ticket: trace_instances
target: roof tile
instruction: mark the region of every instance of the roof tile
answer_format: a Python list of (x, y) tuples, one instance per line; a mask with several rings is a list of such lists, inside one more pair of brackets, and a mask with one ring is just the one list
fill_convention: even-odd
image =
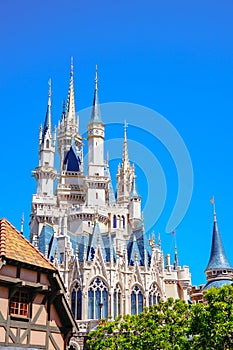
[(45, 269), (56, 270), (56, 269), (30, 242), (12, 225), (4, 218), (0, 220), (0, 256), (4, 256), (4, 257), (35, 266), (45, 268)]

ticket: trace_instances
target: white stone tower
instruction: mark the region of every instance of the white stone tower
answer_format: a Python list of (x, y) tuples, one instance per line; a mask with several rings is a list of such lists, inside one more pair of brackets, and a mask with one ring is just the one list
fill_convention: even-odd
[(44, 124), (43, 129), (40, 125), (39, 148), (39, 164), (33, 172), (33, 176), (34, 176), (37, 182), (37, 186), (36, 195), (33, 195), (31, 220), (30, 224), (31, 230), (31, 240), (35, 239), (33, 234), (38, 235), (41, 230), (41, 227), (45, 221), (52, 223), (53, 221), (53, 209), (56, 204), (56, 199), (54, 195), (54, 182), (57, 177), (57, 171), (54, 166), (55, 145), (56, 139), (56, 129), (54, 129), (54, 133), (52, 133), (51, 128), (51, 79), (49, 82), (48, 99), (47, 110)]
[(88, 174), (86, 179), (87, 191), (87, 205), (104, 206), (106, 202), (106, 191), (107, 193), (109, 179), (105, 174), (105, 168), (106, 164), (104, 160), (104, 148), (105, 128), (101, 118), (101, 116), (98, 98), (98, 67), (96, 66), (95, 86), (93, 103), (92, 110), (91, 119), (88, 125)]

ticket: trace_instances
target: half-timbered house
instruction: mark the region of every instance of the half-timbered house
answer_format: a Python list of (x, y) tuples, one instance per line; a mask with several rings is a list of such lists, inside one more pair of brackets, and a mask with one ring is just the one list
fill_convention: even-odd
[(5, 218), (0, 221), (0, 349), (8, 350), (17, 349), (33, 349), (60, 350), (68, 348), (69, 341), (73, 333), (77, 331), (75, 320), (65, 297), (65, 288), (63, 283), (55, 266), (50, 262), (32, 245), (25, 239), (23, 235), (12, 226)]

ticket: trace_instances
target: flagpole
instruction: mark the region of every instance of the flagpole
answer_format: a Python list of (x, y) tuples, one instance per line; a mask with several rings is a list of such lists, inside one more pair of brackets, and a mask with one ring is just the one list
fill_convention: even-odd
[(215, 204), (215, 200), (214, 195), (210, 201), (212, 203), (213, 207), (213, 213), (216, 214)]

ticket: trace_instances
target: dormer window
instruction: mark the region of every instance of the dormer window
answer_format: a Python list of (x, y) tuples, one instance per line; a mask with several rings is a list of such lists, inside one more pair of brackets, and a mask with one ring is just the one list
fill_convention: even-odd
[(46, 140), (46, 148), (49, 148), (49, 140)]

